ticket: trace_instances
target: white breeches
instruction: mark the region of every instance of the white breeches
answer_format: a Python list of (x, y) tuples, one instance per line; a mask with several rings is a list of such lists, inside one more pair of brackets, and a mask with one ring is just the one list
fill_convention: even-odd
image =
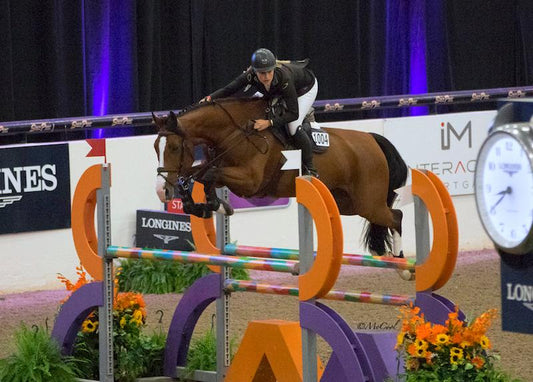
[(298, 97), (299, 115), (297, 119), (289, 123), (288, 124), (288, 128), (291, 136), (294, 135), (298, 127), (302, 124), (303, 120), (311, 108), (316, 99), (318, 90), (318, 82), (315, 78), (315, 82), (311, 89), (306, 93)]

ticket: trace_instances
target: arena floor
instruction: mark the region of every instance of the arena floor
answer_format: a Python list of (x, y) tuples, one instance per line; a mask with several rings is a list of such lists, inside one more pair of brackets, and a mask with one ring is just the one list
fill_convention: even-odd
[[(493, 250), (460, 252), (455, 273), (449, 282), (438, 293), (453, 301), (469, 316), (477, 315), (491, 308), (501, 309), (500, 294), (500, 271), (498, 255)], [(4, 358), (13, 350), (12, 335), (22, 321), (29, 325), (37, 324), (44, 325), (47, 320), (50, 331), (61, 299), (66, 296), (66, 291), (59, 290), (21, 293), (0, 296), (0, 358)], [(297, 300), (293, 297), (264, 295), (249, 293), (235, 293), (231, 299), (231, 337), (239, 341), (243, 335), (247, 322), (251, 320), (273, 318), (291, 320), (296, 320), (298, 312)], [(520, 378), (525, 382), (533, 382), (532, 361), (533, 335), (519, 334), (501, 331), (501, 321), (495, 320), (488, 334), (495, 352), (501, 355), (501, 367), (515, 377)], [(401, 280), (395, 271), (370, 268), (351, 267), (342, 270), (335, 289), (360, 290), (406, 294), (414, 294), (414, 283)], [(395, 326), (397, 321), (398, 309), (394, 307), (369, 304), (358, 304), (338, 302), (329, 302), (353, 327), (363, 329), (371, 325)], [(166, 331), (181, 295), (145, 295), (148, 311), (148, 332), (159, 329)], [(295, 283), (289, 275), (274, 273), (251, 271), (251, 277), (274, 283)], [(194, 335), (201, 333), (211, 325), (211, 316), (214, 312), (214, 306), (210, 306), (201, 318)], [(325, 342), (319, 340), (319, 353), (323, 359), (328, 356), (329, 348)], [(162, 310), (164, 314), (160, 324), (158, 310)]]

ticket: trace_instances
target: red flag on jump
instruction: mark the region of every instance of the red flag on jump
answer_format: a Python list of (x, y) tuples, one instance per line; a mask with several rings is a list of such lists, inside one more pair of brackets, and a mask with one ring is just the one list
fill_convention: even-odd
[(90, 145), (91, 149), (89, 153), (85, 156), (87, 157), (91, 157), (106, 156), (106, 148), (105, 139), (86, 139), (86, 142)]

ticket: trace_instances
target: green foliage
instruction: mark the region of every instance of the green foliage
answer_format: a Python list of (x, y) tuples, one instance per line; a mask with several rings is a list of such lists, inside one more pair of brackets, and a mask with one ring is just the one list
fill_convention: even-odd
[(34, 330), (22, 325), (16, 332), (15, 337), (16, 352), (5, 359), (0, 360), (0, 381), (5, 382), (53, 382), (60, 381), (64, 382), (75, 381), (75, 375), (77, 371), (77, 362), (71, 357), (62, 357), (59, 346), (55, 340), (51, 338), (44, 328), (39, 327)]
[[(121, 265), (117, 270), (117, 277), (120, 291), (133, 291), (143, 293), (159, 294), (172, 293), (181, 293), (198, 279), (210, 273), (211, 272), (205, 264), (184, 264), (169, 260), (133, 259), (126, 259), (121, 261)], [(244, 269), (232, 269), (232, 277), (240, 279), (249, 279), (248, 272)]]
[[(212, 327), (211, 329), (198, 339), (192, 339), (187, 357), (186, 376), (188, 378), (192, 377), (195, 370), (212, 371), (216, 371), (216, 334)], [(235, 346), (235, 340), (231, 340), (230, 345), (230, 357), (233, 358)]]
[(192, 341), (189, 349), (187, 361), (187, 371), (192, 377), (192, 374), (195, 370), (216, 371), (216, 338), (214, 330), (210, 329), (200, 338)]
[(493, 368), (491, 369), (477, 371), (473, 372), (473, 366), (470, 368), (466, 367), (444, 368), (436, 368), (432, 370), (421, 369), (415, 372), (411, 372), (404, 376), (406, 382), (454, 382), (458, 381), (465, 382), (520, 382), (520, 380), (512, 378), (506, 373)]

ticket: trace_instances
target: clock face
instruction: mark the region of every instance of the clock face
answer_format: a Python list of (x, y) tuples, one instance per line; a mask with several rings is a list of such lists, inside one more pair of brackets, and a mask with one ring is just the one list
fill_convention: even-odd
[(529, 240), (532, 231), (533, 217), (533, 177), (530, 157), (522, 144), (512, 135), (506, 132), (494, 132), (485, 142), (479, 154), (476, 166), (475, 183), (475, 193), (479, 216), (488, 234), (497, 246), (503, 249), (519, 253), (525, 240)]

